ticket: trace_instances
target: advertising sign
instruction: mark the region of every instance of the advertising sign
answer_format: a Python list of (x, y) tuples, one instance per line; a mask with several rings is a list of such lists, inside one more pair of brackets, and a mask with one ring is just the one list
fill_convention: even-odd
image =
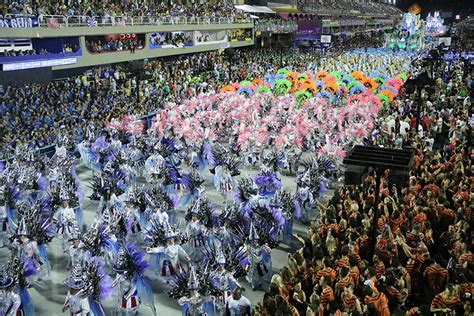
[(0, 28), (29, 28), (38, 27), (38, 18), (34, 17), (24, 16), (16, 16), (18, 17), (8, 18), (0, 18)]

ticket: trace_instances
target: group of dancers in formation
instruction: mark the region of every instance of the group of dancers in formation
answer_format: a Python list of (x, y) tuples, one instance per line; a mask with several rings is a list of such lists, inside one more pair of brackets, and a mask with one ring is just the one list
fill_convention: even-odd
[[(0, 165), (0, 246), (10, 248), (11, 255), (6, 262), (0, 262), (0, 315), (34, 315), (34, 306), (28, 291), (31, 285), (50, 278), (51, 267), (48, 257), (48, 244), (55, 238), (68, 258), (67, 267), (71, 274), (63, 283), (68, 290), (62, 310), (74, 315), (105, 315), (102, 301), (115, 296), (117, 312), (128, 315), (136, 314), (139, 308), (149, 308), (156, 313), (152, 286), (161, 281), (172, 298), (176, 299), (186, 315), (238, 315), (250, 309), (250, 302), (240, 295), (242, 279), (246, 279), (254, 290), (260, 288), (264, 280), (271, 277), (272, 264), (270, 251), (283, 239), (292, 235), (292, 226), (295, 219), (306, 221), (314, 217), (313, 212), (331, 177), (335, 177), (336, 162), (324, 156), (301, 158), (301, 152), (289, 159), (285, 150), (277, 151), (268, 146), (252, 157), (242, 157), (233, 143), (222, 139), (203, 138), (191, 144), (173, 134), (172, 129), (152, 130), (148, 133), (136, 133), (136, 129), (118, 128), (113, 123), (103, 130), (88, 130), (83, 141), (74, 147), (65, 136), (57, 140), (55, 155), (50, 158), (36, 155), (27, 146), (18, 146), (14, 158)], [(82, 208), (84, 197), (83, 189), (76, 173), (74, 152), (79, 153), (82, 163), (93, 172), (91, 200), (100, 202), (93, 222), (87, 226), (83, 220)], [(213, 185), (222, 196), (222, 203), (210, 200), (205, 191), (207, 173), (211, 173)], [(282, 186), (281, 171), (296, 173), (296, 192)], [(244, 163), (260, 169), (254, 177), (240, 174)], [(180, 212), (184, 213), (185, 223), (179, 221)]]

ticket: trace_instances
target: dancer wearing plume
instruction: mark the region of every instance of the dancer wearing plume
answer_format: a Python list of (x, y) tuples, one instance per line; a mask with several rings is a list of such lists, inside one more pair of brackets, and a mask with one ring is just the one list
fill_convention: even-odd
[(262, 245), (259, 244), (259, 235), (252, 221), (250, 229), (250, 235), (247, 242), (244, 246), (245, 251), (248, 257), (249, 264), (248, 273), (246, 278), (248, 282), (252, 285), (252, 290), (256, 290), (261, 287), (264, 279), (269, 271), (265, 257), (269, 255), (271, 250), (266, 244)]
[(301, 211), (300, 206), (297, 200), (295, 195), (290, 193), (288, 189), (285, 189), (275, 196), (276, 203), (278, 207), (281, 212), (284, 219), (284, 223), (283, 228), (281, 231), (283, 240), (290, 240), (293, 233), (293, 229), (294, 219), (297, 219), (301, 217)]
[(62, 309), (63, 312), (69, 309), (70, 315), (73, 316), (105, 316), (106, 314), (101, 302), (110, 296), (113, 295), (112, 280), (104, 271), (101, 261), (97, 258), (93, 258), (83, 269), (80, 262), (76, 263), (72, 271), (71, 276), (66, 279), (63, 283), (70, 288), (69, 289), (64, 303)]
[(142, 303), (149, 306), (154, 314), (156, 314), (156, 309), (154, 305), (153, 293), (148, 279), (144, 275), (145, 270), (150, 266), (144, 258), (145, 252), (138, 249), (134, 243), (128, 243), (120, 249), (112, 269), (117, 273), (116, 277), (111, 286), (118, 288), (118, 310), (122, 312), (126, 315), (136, 315), (139, 307)]
[(210, 300), (206, 296), (201, 294), (204, 285), (200, 283), (196, 272), (196, 268), (192, 266), (188, 275), (187, 290), (183, 291), (187, 294), (178, 299), (178, 303), (182, 308), (182, 316), (212, 316), (215, 314), (211, 311), (206, 311), (205, 304)]
[(169, 216), (164, 209), (165, 203), (160, 203), (160, 205), (158, 205), (153, 202), (153, 204), (151, 204), (151, 208), (149, 211), (149, 216), (148, 225), (155, 221), (164, 226), (165, 225), (170, 223), (169, 220)]
[(82, 264), (86, 263), (85, 262), (85, 253), (84, 244), (82, 243), (79, 228), (76, 226), (73, 230), (71, 234), (69, 239), (70, 245), (68, 249), (68, 257), (69, 255), (67, 268), (68, 270), (73, 268), (73, 264), (79, 262)]
[(6, 270), (4, 266), (0, 266), (0, 315), (11, 316), (23, 315), (20, 307), (21, 305), (21, 300), (19, 295), (14, 292), (14, 282), (13, 278), (8, 275)]
[(63, 313), (68, 309), (71, 316), (86, 316), (90, 315), (90, 307), (87, 298), (82, 295), (82, 291), (85, 287), (85, 283), (83, 277), (83, 270), (80, 265), (76, 265), (73, 270), (70, 277), (64, 280), (64, 284), (69, 288), (64, 302), (62, 308)]
[(236, 249), (244, 236), (241, 225), (244, 225), (244, 220), (243, 215), (237, 208), (236, 204), (228, 204), (222, 213), (219, 217), (219, 225), (214, 230), (214, 234), (216, 238), (214, 239), (214, 243), (219, 250), (223, 253), (232, 253)]
[(239, 175), (240, 173), (238, 170), (239, 165), (239, 161), (236, 157), (232, 156), (230, 152), (221, 145), (220, 144), (216, 144), (212, 152), (213, 154), (213, 162), (211, 172), (215, 175), (213, 180), (216, 190), (220, 192), (225, 205), (227, 201), (227, 195), (233, 190), (234, 186), (234, 182), (233, 177)]
[(185, 218), (188, 222), (185, 231), (186, 235), (189, 239), (186, 250), (189, 254), (192, 261), (196, 263), (204, 259), (204, 246), (210, 242), (209, 234), (211, 231), (206, 225), (210, 228), (214, 227), (213, 222), (217, 220), (217, 215), (215, 211), (214, 206), (207, 197), (203, 196), (203, 189), (201, 189), (197, 199), (187, 212)]
[(316, 207), (316, 199), (324, 194), (326, 190), (328, 179), (334, 176), (335, 172), (335, 167), (332, 161), (324, 157), (315, 158), (307, 159), (302, 162), (304, 169), (301, 173), (297, 175), (297, 194), (296, 198), (301, 208), (301, 221), (306, 222), (315, 218), (314, 211)]
[(38, 276), (38, 280), (48, 278), (50, 274), (50, 266), (46, 251), (46, 244), (52, 240), (54, 234), (51, 230), (51, 223), (47, 220), (41, 218), (37, 208), (32, 208), (29, 213), (24, 214), (18, 225), (16, 233), (13, 237), (13, 244), (16, 246), (18, 255), (22, 261), (30, 259), (34, 261), (37, 265), (41, 267), (41, 272)]
[(191, 264), (191, 260), (189, 256), (180, 244), (185, 242), (184, 236), (179, 233), (177, 229), (172, 227), (167, 222), (163, 225), (154, 220), (146, 233), (145, 241), (150, 243), (150, 246), (146, 248), (146, 252), (153, 254), (156, 265), (156, 272), (169, 283), (173, 282), (176, 275), (184, 271), (183, 263)]
[(231, 272), (227, 271), (226, 266), (226, 260), (224, 255), (221, 252), (217, 258), (217, 268), (211, 274), (211, 278), (213, 287), (219, 291), (219, 295), (216, 297), (215, 302), (217, 315), (224, 315), (226, 307), (226, 302), (231, 295), (234, 289), (241, 286)]
[(113, 262), (115, 256), (118, 251), (119, 247), (118, 243), (110, 235), (110, 226), (109, 226), (101, 221), (96, 220), (87, 230), (82, 237), (82, 242), (81, 246), (84, 250), (84, 260), (89, 263), (93, 257), (101, 258), (107, 263)]
[(15, 291), (20, 296), (21, 304), (18, 313), (15, 315), (35, 315), (34, 307), (28, 289), (30, 285), (26, 278), (36, 275), (40, 272), (40, 267), (31, 259), (25, 259), (21, 260), (18, 256), (12, 254), (12, 256), (8, 263), (8, 275), (12, 277), (14, 281)]
[(158, 142), (153, 148), (156, 152), (150, 155), (145, 162), (146, 180), (149, 183), (161, 187), (163, 184), (165, 176), (167, 172), (165, 159), (163, 157), (158, 151), (160, 147)]
[(174, 208), (177, 201), (174, 197), (167, 193), (163, 189), (155, 187), (150, 190), (143, 190), (144, 204), (146, 205), (144, 213), (144, 217), (146, 222), (145, 228), (149, 228), (151, 222), (156, 221), (159, 223), (164, 225), (166, 221), (166, 223), (175, 224), (175, 213)]
[(74, 232), (75, 227), (78, 227), (78, 224), (74, 210), (69, 206), (68, 199), (63, 199), (61, 207), (57, 210), (53, 217), (53, 221), (57, 226), (57, 235), (60, 240), (61, 246), (64, 252), (68, 251), (66, 250), (65, 237), (70, 238)]

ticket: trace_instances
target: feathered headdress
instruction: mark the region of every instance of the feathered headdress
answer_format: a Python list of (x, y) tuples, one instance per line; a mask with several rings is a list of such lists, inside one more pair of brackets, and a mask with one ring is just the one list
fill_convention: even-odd
[(212, 285), (211, 274), (208, 269), (209, 265), (207, 263), (203, 269), (197, 269), (193, 265), (189, 271), (190, 272), (181, 272), (177, 274), (174, 284), (174, 288), (169, 292), (169, 296), (175, 299), (186, 297), (190, 295), (192, 291), (197, 291), (201, 295), (205, 297), (212, 295), (217, 296), (221, 293), (215, 289)]
[(144, 192), (144, 196), (146, 203), (152, 207), (158, 207), (163, 211), (167, 211), (174, 208), (178, 202), (177, 199), (174, 199), (166, 192), (160, 187), (154, 187), (149, 191), (142, 191)]
[(179, 230), (177, 225), (173, 226), (166, 222), (162, 224), (155, 220), (150, 221), (150, 226), (147, 230), (145, 236), (145, 242), (150, 243), (150, 247), (155, 247), (164, 246), (167, 244), (167, 240), (172, 239), (178, 244), (184, 244), (187, 240), (184, 234)]
[(239, 168), (240, 160), (235, 156), (230, 153), (226, 148), (221, 145), (217, 143), (212, 149), (212, 155), (213, 159), (210, 172), (213, 174), (215, 173), (215, 168), (220, 165), (226, 166), (232, 176), (240, 175)]
[(298, 218), (301, 216), (301, 212), (298, 202), (297, 204), (296, 196), (286, 189), (285, 189), (281, 191), (275, 196), (279, 201), (280, 202), (279, 207), (282, 212), (285, 216), (286, 218), (290, 219), (293, 217)]
[(15, 283), (19, 285), (19, 287), (25, 289), (28, 285), (27, 278), (36, 275), (40, 272), (40, 267), (36, 261), (30, 258), (26, 258), (20, 259), (15, 253), (11, 253), (13, 254), (8, 262), (8, 274), (13, 278)]
[(238, 182), (233, 194), (235, 201), (240, 204), (240, 203), (244, 203), (248, 202), (251, 198), (253, 196), (257, 194), (257, 190), (254, 188), (254, 184), (252, 179), (248, 177), (242, 177)]
[(200, 194), (192, 206), (188, 207), (185, 218), (188, 222), (194, 214), (199, 218), (200, 223), (209, 229), (218, 226), (218, 215), (215, 209), (215, 205), (211, 202), (207, 196)]
[(250, 227), (249, 235), (248, 240), (251, 241), (257, 241), (259, 240), (259, 236), (253, 221), (252, 220)]
[(282, 187), (282, 183), (280, 179), (276, 176), (276, 174), (270, 171), (263, 171), (254, 177), (254, 181), (255, 185), (259, 188), (259, 194), (265, 196), (274, 194), (277, 191)]
[(139, 249), (135, 243), (130, 242), (121, 247), (117, 254), (115, 262), (113, 267), (114, 271), (119, 272), (123, 272), (127, 271), (129, 275), (133, 276), (136, 273), (142, 275), (149, 266), (148, 262), (145, 259), (146, 252)]
[(262, 161), (263, 159), (263, 165), (265, 168), (267, 170), (275, 172), (279, 170), (285, 166), (286, 162), (286, 160), (283, 152), (279, 151), (271, 150), (264, 155)]
[(44, 245), (50, 242), (53, 238), (55, 234), (52, 224), (51, 220), (42, 214), (40, 208), (40, 204), (36, 202), (32, 205), (28, 203), (24, 205), (30, 205), (30, 207), (27, 211), (23, 212), (22, 218), (20, 220), (14, 237), (23, 235), (27, 236), (31, 239), (36, 241), (38, 245)]
[(125, 191), (118, 184), (123, 181), (124, 175), (118, 173), (104, 174), (99, 175), (94, 175), (92, 185), (90, 185), (90, 188), (93, 192), (90, 197), (93, 200), (100, 200), (100, 198), (108, 192), (111, 193), (115, 193), (118, 197)]
[(113, 240), (111, 238), (109, 234), (110, 232), (110, 227), (101, 223), (97, 220), (84, 234), (82, 240), (85, 249), (91, 253), (91, 256), (97, 257), (101, 257), (105, 251), (109, 251), (115, 254), (119, 248), (118, 244)]
[(148, 279), (144, 275), (145, 270), (150, 266), (148, 262), (145, 259), (146, 252), (138, 248), (138, 246), (134, 243), (130, 242), (121, 248), (117, 256), (113, 269), (119, 273), (126, 273), (126, 276), (134, 282), (137, 289), (137, 294), (144, 302), (147, 305), (151, 308), (154, 314), (156, 314), (156, 310), (154, 304), (153, 293)]
[(83, 289), (82, 296), (88, 298), (90, 308), (94, 315), (105, 315), (101, 302), (114, 294), (114, 290), (112, 286), (113, 281), (104, 271), (103, 267), (103, 263), (97, 258), (92, 258), (87, 264), (85, 268), (84, 279), (85, 283)]
[(64, 284), (70, 288), (73, 289), (79, 290), (84, 288), (85, 284), (83, 275), (83, 271), (81, 263), (77, 262), (79, 263), (76, 263), (71, 272), (71, 274), (68, 278), (63, 281)]

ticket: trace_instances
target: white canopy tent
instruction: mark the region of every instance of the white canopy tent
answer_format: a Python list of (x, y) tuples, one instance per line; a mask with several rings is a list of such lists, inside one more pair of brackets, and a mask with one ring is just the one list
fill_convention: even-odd
[(254, 13), (271, 14), (275, 14), (275, 12), (268, 7), (264, 6), (260, 6), (242, 5), (235, 5), (235, 8), (249, 13)]

